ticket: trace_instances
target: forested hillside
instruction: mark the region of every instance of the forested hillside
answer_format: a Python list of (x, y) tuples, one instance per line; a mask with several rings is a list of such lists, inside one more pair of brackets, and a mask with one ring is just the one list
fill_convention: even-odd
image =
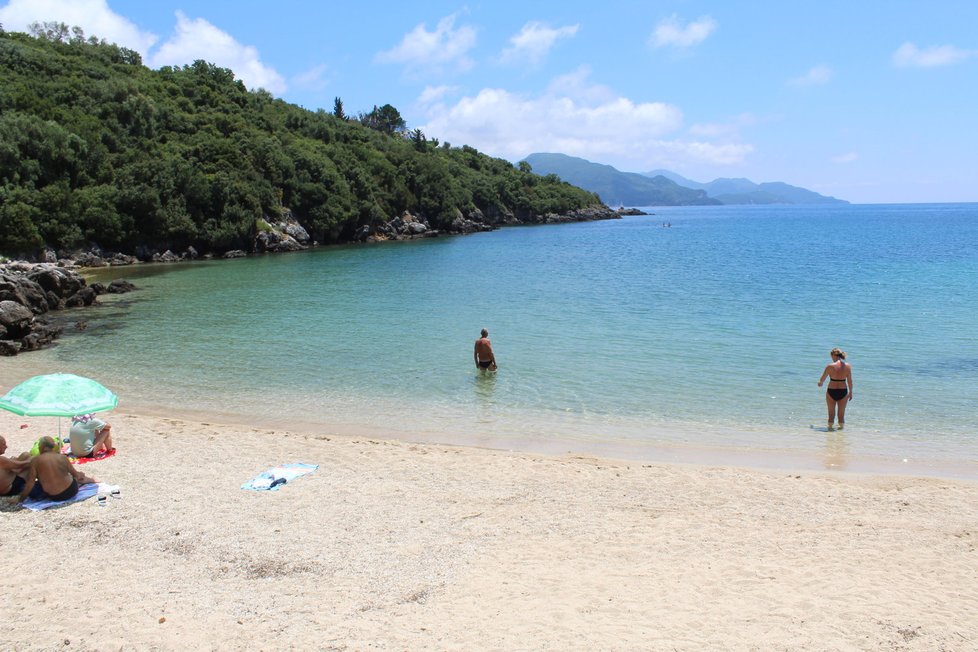
[(45, 246), (64, 252), (97, 244), (102, 249), (132, 254), (143, 248), (179, 250), (191, 246), (204, 253), (246, 248), (268, 218), (276, 219), (288, 211), (320, 242), (346, 241), (408, 211), (427, 220), (433, 229), (449, 229), (459, 215), (501, 222), (505, 216), (526, 222), (546, 213), (564, 213), (600, 203), (597, 196), (549, 176), (542, 177), (466, 146), (454, 147), (407, 128), (394, 106), (384, 105), (352, 118), (345, 115), (338, 97), (333, 112), (308, 110), (276, 99), (264, 90), (250, 91), (227, 70), (199, 60), (190, 66), (147, 69), (136, 52), (85, 35), (60, 23), (34, 27), (33, 35), (0, 32), (0, 254), (32, 257)]
[(641, 174), (622, 172), (611, 166), (596, 163), (580, 158), (557, 153), (533, 153), (525, 159), (536, 170), (542, 173), (552, 173), (569, 182), (597, 193), (604, 199), (615, 204), (638, 206), (713, 205), (721, 203), (707, 196), (705, 191), (683, 187), (665, 177), (649, 178)]

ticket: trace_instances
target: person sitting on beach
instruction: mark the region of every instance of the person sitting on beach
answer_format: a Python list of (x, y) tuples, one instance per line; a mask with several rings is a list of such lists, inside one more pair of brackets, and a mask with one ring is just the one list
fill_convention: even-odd
[(489, 332), (484, 327), (481, 331), (481, 338), (476, 340), (474, 348), (474, 357), (476, 366), (481, 370), (496, 370), (497, 367), (491, 343), (488, 337)]
[(112, 448), (111, 425), (99, 419), (92, 414), (85, 414), (72, 417), (72, 424), (69, 435), (71, 454), (76, 457), (92, 457), (101, 452), (109, 452)]
[(4, 457), (7, 447), (7, 443), (4, 437), (0, 436), (0, 496), (15, 496), (19, 494), (25, 485), (30, 467), (30, 452), (25, 452), (15, 458)]
[(837, 347), (830, 352), (833, 362), (826, 366), (818, 383), (820, 388), (827, 377), (829, 381), (826, 394), (826, 400), (828, 412), (828, 429), (832, 431), (837, 409), (838, 411), (838, 429), (844, 429), (846, 404), (853, 399), (853, 386), (851, 366), (845, 361), (846, 353)]
[(23, 502), (34, 490), (35, 484), (39, 484), (42, 495), (53, 501), (61, 501), (70, 499), (78, 493), (79, 486), (99, 482), (94, 478), (90, 477), (76, 470), (65, 455), (56, 450), (56, 443), (52, 437), (46, 436), (40, 439), (39, 454), (31, 459), (29, 471), (24, 485), (18, 498), (18, 502)]

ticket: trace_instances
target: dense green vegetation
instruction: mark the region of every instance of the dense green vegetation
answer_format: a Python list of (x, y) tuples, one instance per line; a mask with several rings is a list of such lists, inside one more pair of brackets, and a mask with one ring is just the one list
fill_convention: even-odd
[(487, 214), (512, 213), (519, 217), (569, 211), (599, 203), (598, 197), (551, 176), (542, 177), (466, 146), (456, 147), (427, 138), (420, 130), (408, 130), (396, 109), (387, 104), (350, 119), (338, 97), (332, 112), (307, 110), (279, 100), (262, 90), (250, 91), (227, 70), (199, 60), (188, 66), (148, 70), (137, 52), (92, 38), (60, 23), (34, 27), (34, 35), (0, 32), (0, 254), (31, 255), (45, 245), (64, 251), (94, 243), (107, 250), (132, 253), (142, 247), (179, 250), (191, 245), (203, 252), (246, 247), (265, 216), (275, 218), (288, 208), (318, 242), (344, 241), (365, 225), (372, 226), (407, 211), (427, 218), (432, 228), (446, 228), (458, 214), (479, 209)]

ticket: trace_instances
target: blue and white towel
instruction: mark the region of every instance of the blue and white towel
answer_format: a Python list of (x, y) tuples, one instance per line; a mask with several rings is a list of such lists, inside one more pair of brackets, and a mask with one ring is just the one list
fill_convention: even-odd
[(299, 463), (288, 463), (273, 467), (259, 474), (241, 485), (241, 489), (259, 491), (277, 491), (280, 486), (317, 469), (318, 465)]
[(105, 483), (93, 483), (80, 486), (77, 494), (71, 498), (63, 501), (53, 501), (47, 498), (29, 498), (21, 504), (25, 508), (34, 511), (40, 511), (48, 508), (84, 500), (100, 494), (105, 494), (107, 495), (119, 490), (118, 486)]

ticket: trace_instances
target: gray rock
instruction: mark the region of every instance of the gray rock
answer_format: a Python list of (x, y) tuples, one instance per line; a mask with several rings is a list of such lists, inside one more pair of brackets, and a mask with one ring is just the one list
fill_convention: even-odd
[(75, 293), (84, 285), (84, 281), (77, 275), (56, 267), (44, 267), (28, 273), (27, 278), (36, 283), (46, 292), (51, 292), (61, 297), (68, 296)]
[(25, 336), (30, 330), (34, 317), (34, 313), (25, 306), (14, 301), (5, 300), (0, 302), (0, 325), (5, 329), (5, 336), (9, 339), (16, 339)]
[(59, 326), (54, 326), (45, 322), (37, 322), (29, 334), (21, 338), (21, 351), (31, 351), (40, 349), (49, 344), (61, 334), (63, 329)]
[(49, 301), (42, 287), (22, 274), (6, 274), (0, 273), (0, 301), (6, 300), (13, 301), (28, 307), (35, 314), (43, 314), (49, 310)]
[(100, 256), (91, 252), (84, 252), (76, 255), (74, 258), (75, 263), (79, 266), (84, 267), (103, 267), (108, 265), (108, 262)]
[(118, 266), (131, 265), (140, 262), (138, 258), (120, 253), (117, 253), (107, 260), (110, 266)]
[(55, 291), (47, 291), (45, 294), (49, 311), (50, 310), (59, 310), (65, 308), (65, 301), (64, 296), (54, 292)]
[(22, 347), (21, 342), (14, 340), (0, 339), (0, 356), (13, 356), (18, 354)]
[(310, 237), (307, 231), (292, 215), (291, 211), (285, 210), (278, 219), (266, 215), (262, 221), (264, 225), (257, 227), (253, 246), (253, 250), (258, 253), (297, 251), (305, 249), (310, 241)]
[(66, 299), (65, 300), (64, 304), (66, 308), (89, 306), (96, 301), (97, 296), (94, 290), (90, 287), (87, 286), (82, 288), (77, 292)]
[(168, 263), (179, 262), (180, 258), (168, 249), (161, 254), (157, 253), (153, 255), (151, 260), (154, 262), (159, 262)]
[(105, 291), (112, 294), (118, 294), (127, 293), (137, 289), (132, 283), (124, 279), (116, 279), (111, 281)]
[(273, 252), (296, 251), (306, 248), (294, 238), (286, 233), (277, 231), (262, 231), (257, 234), (255, 238), (254, 247), (255, 251), (259, 253)]

